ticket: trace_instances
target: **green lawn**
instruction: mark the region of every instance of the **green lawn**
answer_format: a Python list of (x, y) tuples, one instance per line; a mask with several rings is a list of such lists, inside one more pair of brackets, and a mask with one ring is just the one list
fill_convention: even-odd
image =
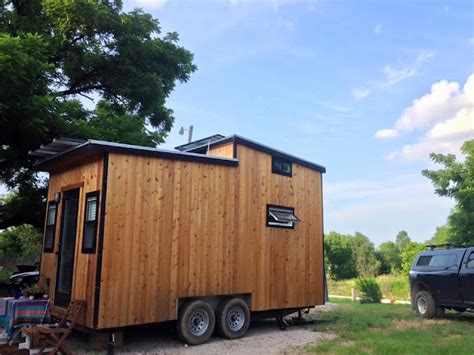
[(474, 354), (474, 316), (470, 314), (460, 314), (448, 311), (445, 318), (434, 320), (424, 320), (417, 317), (411, 307), (406, 305), (376, 304), (364, 304), (345, 302), (337, 302), (341, 307), (334, 311), (323, 313), (321, 317), (321, 322), (315, 326), (315, 331), (322, 332), (331, 332), (336, 334), (336, 339), (323, 342), (318, 345), (304, 348), (305, 352), (314, 353), (339, 354), (358, 354), (362, 353), (381, 354)]

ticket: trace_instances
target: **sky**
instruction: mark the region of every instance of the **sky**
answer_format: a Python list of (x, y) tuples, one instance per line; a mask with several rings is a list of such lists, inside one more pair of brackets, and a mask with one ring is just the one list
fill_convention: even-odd
[(284, 0), (248, 1), (233, 0), (227, 1), (129, 0), (124, 3), (125, 10), (141, 7), (159, 20), (163, 33), (178, 31), (181, 45), (193, 52), (198, 69), (187, 83), (178, 85), (166, 103), (176, 116), (175, 125), (163, 147), (170, 148), (186, 142), (187, 136), (178, 135), (179, 127), (193, 125), (195, 139), (215, 134), (237, 134), (323, 165), (328, 169), (324, 177), (324, 208), (325, 230), (346, 233), (362, 232), (376, 244), (393, 239), (400, 230), (406, 230), (414, 241), (424, 241), (432, 237), (436, 227), (445, 223), (454, 202), (447, 198), (436, 196), (430, 181), (421, 175), (421, 170), (437, 168), (429, 159), (429, 152), (458, 153), (462, 142), (474, 136), (474, 1), (298, 1)]
[(438, 168), (429, 161), (429, 152), (458, 153), (462, 142), (474, 135), (474, 1), (365, 1), (224, 0), (218, 1), (124, 0), (124, 11), (140, 7), (160, 21), (162, 33), (179, 32), (180, 45), (192, 51), (198, 68), (187, 83), (177, 85), (166, 104), (174, 110), (175, 124), (163, 148), (171, 148), (187, 142), (187, 135), (178, 135), (179, 128), (193, 126), (195, 140), (217, 133), (226, 135), (237, 134), (325, 166), (328, 170), (324, 177), (324, 208), (325, 230), (346, 233), (362, 232), (377, 244), (393, 239), (399, 230), (406, 230), (414, 241), (424, 241), (431, 238), (437, 226), (444, 224), (454, 203), (450, 199), (436, 196), (430, 181), (421, 175), (421, 170)]

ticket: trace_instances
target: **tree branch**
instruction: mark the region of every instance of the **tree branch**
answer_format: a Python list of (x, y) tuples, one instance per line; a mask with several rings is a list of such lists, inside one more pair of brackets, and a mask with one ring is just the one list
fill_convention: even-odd
[(81, 94), (88, 91), (95, 90), (105, 90), (109, 88), (108, 86), (102, 85), (89, 85), (91, 86), (87, 86), (79, 88), (73, 88), (61, 91), (55, 93), (55, 96), (66, 96), (70, 95)]

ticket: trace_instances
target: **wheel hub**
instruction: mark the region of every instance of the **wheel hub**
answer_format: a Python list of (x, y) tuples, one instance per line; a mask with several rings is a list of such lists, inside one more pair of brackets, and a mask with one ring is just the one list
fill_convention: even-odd
[(243, 326), (245, 322), (245, 313), (243, 309), (242, 308), (238, 306), (233, 306), (229, 311), (227, 315), (227, 324), (229, 328), (233, 331), (239, 331)]
[(195, 310), (191, 315), (188, 322), (188, 327), (190, 332), (195, 336), (200, 336), (204, 334), (207, 330), (209, 326), (209, 316), (206, 311), (200, 310)]
[(426, 301), (423, 297), (420, 297), (418, 300), (417, 304), (419, 312), (422, 314), (425, 314), (427, 310), (427, 306)]

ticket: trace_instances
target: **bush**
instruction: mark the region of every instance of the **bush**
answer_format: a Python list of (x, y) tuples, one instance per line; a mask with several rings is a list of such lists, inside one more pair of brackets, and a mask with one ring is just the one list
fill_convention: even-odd
[(11, 267), (18, 263), (25, 263), (32, 264), (39, 261), (41, 253), (42, 237), (42, 233), (32, 226), (27, 224), (8, 228), (0, 232), (0, 266), (7, 267)]
[(380, 288), (378, 284), (375, 279), (365, 278), (358, 278), (355, 283), (356, 288), (360, 293), (360, 303), (381, 303), (382, 295)]

